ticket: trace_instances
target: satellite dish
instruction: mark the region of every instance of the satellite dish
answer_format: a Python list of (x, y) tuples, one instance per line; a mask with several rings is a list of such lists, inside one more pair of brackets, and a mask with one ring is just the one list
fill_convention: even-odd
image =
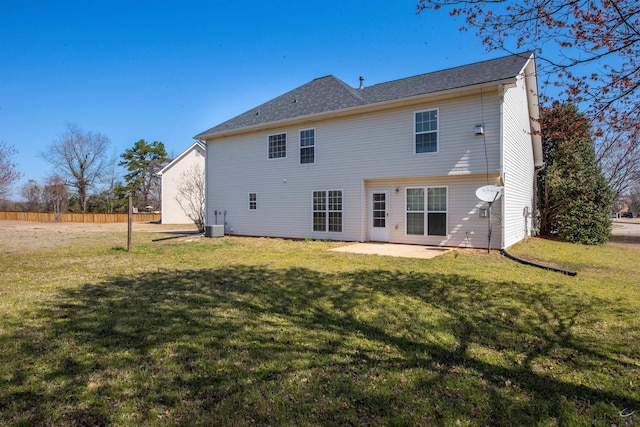
[(499, 199), (502, 193), (503, 187), (498, 186), (494, 185), (487, 185), (477, 189), (475, 193), (478, 198), (479, 199), (485, 202), (493, 202), (498, 199)]
[(488, 252), (491, 253), (491, 247), (492, 225), (491, 217), (492, 205), (497, 199), (499, 199), (502, 193), (503, 187), (498, 186), (494, 185), (487, 185), (477, 189), (475, 193), (478, 198), (482, 201), (488, 203), (488, 219), (489, 217), (488, 226)]

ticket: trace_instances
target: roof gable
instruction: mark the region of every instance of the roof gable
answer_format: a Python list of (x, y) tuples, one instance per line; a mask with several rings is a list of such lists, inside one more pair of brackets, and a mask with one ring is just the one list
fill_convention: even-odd
[(197, 141), (184, 151), (158, 172), (158, 176), (163, 174), (170, 169), (179, 162), (191, 152), (196, 149), (203, 157), (205, 154), (205, 147), (198, 141)]
[(518, 54), (392, 81), (358, 89), (353, 88), (332, 75), (316, 79), (195, 136), (196, 139), (228, 132), (312, 115), (407, 98), (513, 78), (520, 74), (532, 57), (532, 52)]

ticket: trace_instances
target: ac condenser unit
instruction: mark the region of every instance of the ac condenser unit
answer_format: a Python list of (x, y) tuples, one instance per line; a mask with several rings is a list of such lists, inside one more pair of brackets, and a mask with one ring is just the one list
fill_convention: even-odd
[(205, 237), (224, 237), (224, 225), (211, 225), (209, 226), (205, 226)]

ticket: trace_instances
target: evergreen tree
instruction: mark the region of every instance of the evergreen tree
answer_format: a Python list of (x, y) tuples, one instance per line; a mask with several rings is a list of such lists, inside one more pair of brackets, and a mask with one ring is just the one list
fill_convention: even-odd
[(166, 164), (168, 160), (164, 144), (157, 141), (150, 143), (144, 140), (138, 140), (132, 148), (126, 150), (121, 156), (122, 160), (118, 165), (125, 166), (129, 172), (125, 176), (126, 186), (134, 198), (136, 205), (143, 209), (149, 206), (159, 207), (160, 193), (160, 180), (157, 174)]
[(589, 128), (589, 121), (572, 105), (554, 103), (552, 108), (544, 110), (541, 125), (544, 141), (544, 155), (547, 168), (541, 177), (541, 234), (555, 235), (561, 239), (572, 242), (597, 245), (606, 243), (610, 233), (611, 225), (610, 213), (613, 200), (612, 193), (598, 163)]

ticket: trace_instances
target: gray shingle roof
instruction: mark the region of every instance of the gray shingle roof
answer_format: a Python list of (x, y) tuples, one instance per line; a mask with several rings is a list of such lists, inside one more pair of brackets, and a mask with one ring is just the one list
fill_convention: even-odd
[(513, 78), (521, 72), (531, 57), (531, 52), (518, 54), (392, 81), (358, 89), (352, 88), (342, 81), (333, 76), (322, 77), (305, 84), (195, 136), (198, 139), (202, 137), (279, 121), (350, 108), (434, 93), (454, 89)]

